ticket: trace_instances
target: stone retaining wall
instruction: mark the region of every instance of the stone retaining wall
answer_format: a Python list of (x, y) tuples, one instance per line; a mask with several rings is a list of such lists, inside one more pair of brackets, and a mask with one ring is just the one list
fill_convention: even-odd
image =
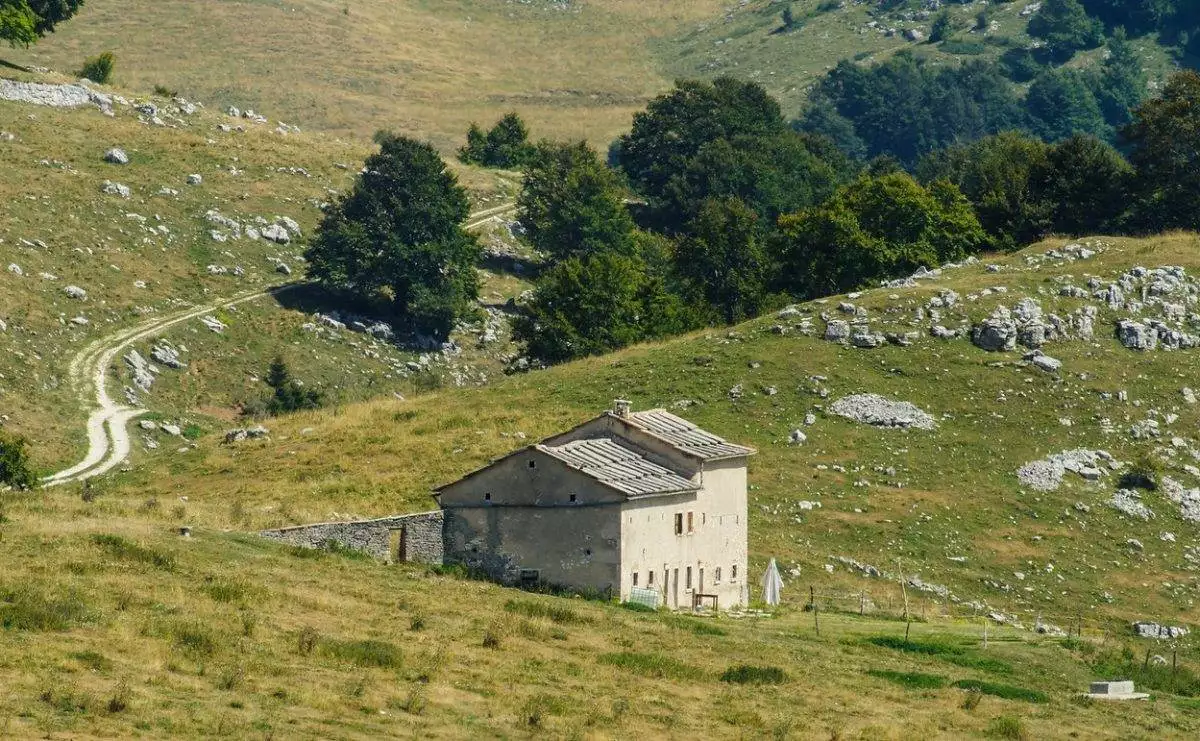
[(262, 536), (309, 548), (326, 548), (330, 542), (349, 549), (365, 552), (378, 559), (388, 562), (393, 560), (393, 532), (403, 533), (404, 547), (404, 561), (442, 565), (444, 552), (443, 527), (443, 511), (437, 511), (395, 516), (363, 521), (320, 523), (296, 526), (260, 532)]

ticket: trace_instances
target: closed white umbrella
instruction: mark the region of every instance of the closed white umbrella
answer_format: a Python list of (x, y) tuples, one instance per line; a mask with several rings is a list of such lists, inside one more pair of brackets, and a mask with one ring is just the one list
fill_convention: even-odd
[(767, 569), (762, 578), (761, 583), (763, 590), (763, 599), (765, 603), (771, 606), (775, 606), (779, 604), (781, 591), (783, 586), (783, 582), (778, 569), (774, 558), (771, 558)]

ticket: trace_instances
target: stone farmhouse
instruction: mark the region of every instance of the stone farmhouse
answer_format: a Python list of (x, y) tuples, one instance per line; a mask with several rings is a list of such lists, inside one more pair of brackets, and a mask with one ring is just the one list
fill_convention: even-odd
[(308, 546), (321, 546), (333, 541), (389, 560), (461, 563), (504, 584), (529, 586), (539, 583), (612, 595), (622, 600), (651, 597), (671, 608), (715, 607), (722, 610), (747, 604), (749, 594), (747, 575), (747, 461), (755, 450), (728, 442), (663, 409), (633, 412), (628, 402), (618, 401), (614, 408), (570, 430), (515, 452), (434, 491), (441, 510), (353, 523), (324, 523), (267, 532), (266, 536)]

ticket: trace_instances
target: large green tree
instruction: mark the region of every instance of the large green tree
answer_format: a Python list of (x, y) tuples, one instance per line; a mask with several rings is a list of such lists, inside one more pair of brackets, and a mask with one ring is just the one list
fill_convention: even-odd
[(1039, 238), (1049, 229), (1051, 207), (1033, 185), (1033, 173), (1044, 171), (1047, 166), (1047, 146), (1041, 141), (1013, 132), (1008, 132), (966, 145), (952, 147), (925, 158), (916, 169), (922, 182), (931, 183), (940, 179), (948, 180), (958, 187), (971, 203), (980, 222), (991, 239), (992, 246), (998, 249), (1015, 249)]
[(1147, 78), (1133, 45), (1128, 39), (1124, 28), (1116, 28), (1107, 45), (1109, 54), (1102, 66), (1099, 88), (1097, 95), (1106, 120), (1113, 126), (1124, 126), (1132, 120), (1132, 111), (1138, 107), (1146, 96)]
[(1164, 88), (1160, 97), (1146, 101), (1136, 112), (1133, 122), (1124, 132), (1131, 145), (1130, 159), (1137, 172), (1137, 188), (1142, 221), (1145, 227), (1157, 230), (1167, 228), (1200, 229), (1200, 73), (1189, 70), (1174, 74)]
[(8, 41), (11, 45), (27, 46), (55, 30), (56, 25), (71, 18), (83, 4), (84, 0), (0, 0), (0, 41)]
[(611, 252), (602, 252), (571, 257), (556, 264), (540, 276), (525, 314), (513, 321), (514, 340), (522, 343), (530, 356), (548, 363), (557, 363), (576, 358), (608, 352), (638, 341), (688, 329), (687, 314), (676, 297), (666, 291), (646, 262), (638, 257)]
[(1097, 19), (1090, 16), (1078, 0), (1044, 0), (1041, 8), (1028, 22), (1028, 33), (1033, 37), (1043, 39), (1052, 55), (1061, 60), (1069, 59), (1077, 50), (1095, 48), (1103, 42), (1103, 24)]
[(1030, 174), (1036, 201), (1045, 204), (1049, 210), (1050, 229), (1055, 232), (1079, 236), (1102, 233), (1117, 233), (1124, 229), (1130, 202), (1130, 189), (1133, 171), (1128, 162), (1110, 145), (1091, 136), (1077, 135), (1060, 142), (1049, 148), (1045, 158)]
[(459, 150), (458, 155), (460, 160), (466, 163), (496, 168), (516, 169), (524, 166), (533, 154), (533, 148), (528, 141), (528, 127), (517, 113), (511, 112), (503, 116), (485, 135), (476, 123), (472, 123), (468, 129), (466, 145)]
[(627, 255), (634, 254), (634, 224), (624, 202), (624, 193), (617, 175), (599, 160), (597, 153), (585, 143), (567, 144), (543, 142), (537, 148), (525, 175), (518, 201), (519, 219), (532, 245), (557, 260), (604, 252), (615, 252)]
[(727, 197), (705, 201), (677, 246), (676, 267), (685, 284), (685, 292), (696, 305), (728, 325), (756, 315), (765, 302), (768, 267), (755, 212), (738, 198)]
[(1106, 122), (1094, 90), (1099, 84), (1090, 72), (1072, 69), (1054, 68), (1044, 72), (1035, 79), (1026, 98), (1026, 107), (1028, 111), (1031, 129), (1043, 140), (1051, 142), (1058, 141), (1079, 133), (1089, 134), (1108, 140), (1113, 132)]
[(479, 288), (476, 267), (481, 252), (477, 241), (461, 226), (470, 211), (467, 195), (431, 145), (393, 134), (381, 132), (376, 138), (381, 150), (369, 157), (351, 192), (328, 211), (307, 254), (310, 277), (369, 298), (385, 290), (415, 331), (441, 338), (446, 337), (457, 319), (471, 312)]
[(668, 230), (678, 230), (689, 217), (672, 214), (672, 199), (677, 197), (679, 179), (686, 180), (694, 161), (704, 148), (718, 141), (746, 141), (777, 136), (788, 131), (779, 106), (760, 85), (722, 76), (712, 82), (689, 80), (678, 81), (673, 90), (654, 99), (644, 111), (635, 114), (631, 131), (620, 138), (613, 150), (614, 161), (627, 175), (632, 185), (647, 198), (652, 209), (657, 210)]
[(822, 296), (847, 291), (879, 280), (909, 274), (921, 266), (932, 267), (979, 251), (987, 244), (987, 238), (964, 195), (951, 183), (939, 179), (926, 188), (902, 172), (875, 177), (865, 176), (843, 188), (825, 204), (780, 218), (780, 231), (772, 247), (779, 265), (778, 286), (799, 296)]

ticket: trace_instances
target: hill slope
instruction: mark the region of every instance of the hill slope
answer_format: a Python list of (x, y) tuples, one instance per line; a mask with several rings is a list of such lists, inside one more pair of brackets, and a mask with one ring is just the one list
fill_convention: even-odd
[[(187, 101), (111, 91), (113, 116), (105, 116), (93, 105), (64, 109), (0, 100), (0, 158), (0, 343), (0, 398), (6, 426), (36, 441), (34, 456), (40, 468), (56, 470), (83, 458), (84, 420), (94, 398), (86, 373), (72, 375), (72, 360), (86, 349), (133, 326), (302, 279), (304, 246), (321, 216), (320, 206), (348, 187), (367, 146), (217, 112)], [(305, 367), (296, 376), (337, 398), (350, 399), (394, 392), (409, 394), (419, 385), (475, 383), (500, 370), (506, 330), (500, 313), (487, 320), (497, 336), (488, 347), (476, 347), (484, 326), (466, 329), (455, 337), (464, 347), (460, 354), (425, 353), (367, 334), (322, 323), (317, 314), (330, 316), (346, 306), (314, 289), (298, 289), (202, 314), (160, 335), (178, 351), (182, 367), (173, 369), (152, 357), (160, 339), (149, 336), (111, 359), (112, 399), (153, 409), (158, 419), (194, 433), (226, 424), (238, 405), (263, 393), (259, 378), (275, 353)], [(479, 212), (510, 202), (515, 183), (501, 175), (459, 168)], [(481, 299), (498, 308), (529, 284), (517, 275), (487, 270)], [(149, 389), (139, 386), (126, 356), (132, 349), (159, 369)], [(484, 224), (486, 244), (503, 247), (513, 241), (505, 228)], [(138, 454), (150, 446), (176, 447), (156, 431), (134, 447)], [(124, 166), (107, 162), (104, 155), (116, 146), (130, 159)], [(217, 333), (202, 321), (209, 315), (226, 326)], [(408, 368), (410, 361), (424, 364), (417, 373)]]
[[(773, 317), (513, 378), (483, 389), (436, 393), (408, 401), (382, 400), (275, 420), (270, 439), (228, 445), (209, 435), (193, 450), (102, 479), (80, 500), (72, 488), (1, 496), (0, 555), (11, 566), (0, 579), (1, 727), (14, 736), (67, 732), (190, 736), (211, 733), (354, 737), (407, 734), (434, 737), (535, 735), (613, 737), (731, 732), (780, 738), (961, 738), (1023, 733), (1036, 738), (1185, 738), (1197, 733), (1194, 702), (1196, 657), (1188, 642), (1137, 642), (1122, 659), (1130, 618), (1194, 626), (1196, 523), (1184, 519), (1173, 488), (1140, 496), (1155, 517), (1146, 521), (1109, 506), (1121, 470), (1099, 473), (1097, 482), (1066, 472), (1059, 490), (1040, 490), (1020, 481), (1017, 468), (1063, 450), (1101, 447), (1123, 462), (1150, 451), (1179, 484), (1196, 487), (1197, 409), (1183, 393), (1196, 350), (1136, 352), (1122, 347), (1110, 333), (1119, 317), (1157, 315), (1166, 303), (1189, 306), (1178, 330), (1194, 332), (1195, 280), (1126, 277), (1135, 305), (1116, 310), (1092, 296), (1140, 264), (1199, 270), (1196, 236), (1180, 235), (1148, 240), (1090, 240), (1084, 248), (1045, 243), (992, 263), (951, 268), (909, 284), (806, 305)], [(572, 600), (532, 596), (411, 566), (385, 567), (343, 555), (295, 551), (235, 531), (308, 520), (428, 508), (427, 489), (535, 438), (593, 414), (615, 396), (629, 396), (638, 408), (665, 404), (728, 438), (759, 447), (751, 472), (751, 573), (775, 555), (784, 565), (786, 603), (777, 617), (700, 621)], [(1063, 318), (1095, 305), (1094, 338), (1053, 341), (1044, 349), (1064, 366), (1047, 374), (1013, 352), (987, 353), (965, 340), (928, 337), (929, 324), (957, 330), (1025, 297)], [(931, 414), (932, 429), (879, 429), (838, 417), (834, 401), (861, 391), (912, 402)], [(917, 332), (912, 345), (862, 349), (824, 340), (820, 312), (849, 317), (844, 299), (878, 332)], [(1153, 702), (1121, 706), (1071, 699), (1088, 681), (1119, 673), (1159, 686)], [(811, 584), (822, 596), (823, 611), (838, 608), (831, 594), (867, 595), (866, 616), (822, 613), (819, 633), (801, 606)], [(1082, 623), (1083, 643), (995, 625), (984, 640), (985, 611), (1011, 622)], [(781, 667), (784, 683), (757, 687), (721, 682), (718, 676), (738, 664)], [(913, 610), (927, 619), (911, 626), (912, 652), (903, 650), (896, 572), (904, 573)], [(1177, 650), (1182, 669), (1141, 669), (1141, 656)], [(988, 692), (979, 704), (947, 683), (962, 681)], [(787, 442), (798, 426), (808, 435), (802, 446)], [(191, 539), (173, 534), (179, 524), (195, 527)]]

